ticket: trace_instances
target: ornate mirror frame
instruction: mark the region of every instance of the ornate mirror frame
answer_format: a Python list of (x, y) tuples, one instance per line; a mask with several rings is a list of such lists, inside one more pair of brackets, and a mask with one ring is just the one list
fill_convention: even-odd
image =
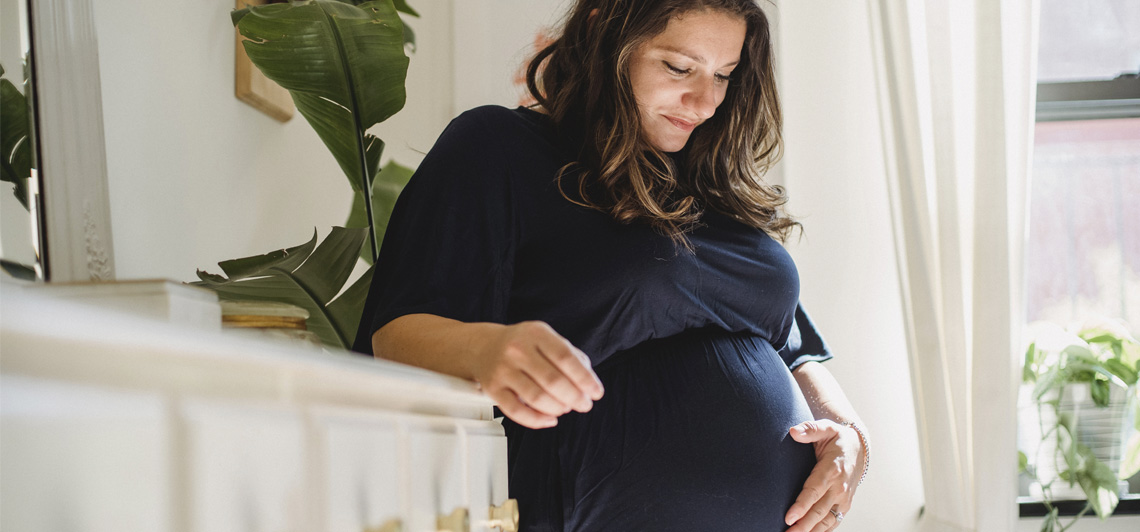
[(43, 257), (46, 281), (66, 282), (114, 279), (114, 264), (96, 34), (90, 0), (28, 0), (33, 57), (32, 73), (36, 92), (35, 118), (39, 149), (39, 171), (41, 188)]

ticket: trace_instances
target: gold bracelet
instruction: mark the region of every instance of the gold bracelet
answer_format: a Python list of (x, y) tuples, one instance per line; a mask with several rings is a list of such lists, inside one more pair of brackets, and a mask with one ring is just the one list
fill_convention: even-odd
[(861, 477), (857, 486), (862, 484), (866, 477), (869, 469), (870, 461), (870, 448), (869, 443), (862, 429), (852, 421), (842, 421), (840, 424), (851, 428), (856, 431), (864, 447), (865, 455), (865, 459), (863, 471)]

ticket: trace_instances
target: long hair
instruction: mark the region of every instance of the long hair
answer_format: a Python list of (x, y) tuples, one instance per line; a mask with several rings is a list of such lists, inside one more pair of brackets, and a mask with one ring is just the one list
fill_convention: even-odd
[[(619, 223), (644, 222), (689, 249), (685, 235), (697, 225), (704, 208), (712, 208), (783, 241), (798, 223), (782, 212), (786, 197), (782, 187), (768, 185), (762, 177), (782, 154), (781, 116), (775, 79), (768, 19), (754, 0), (579, 0), (567, 17), (561, 36), (537, 53), (527, 66), (527, 87), (534, 99), (547, 110), (560, 133), (582, 141), (576, 160), (559, 171), (558, 184), (563, 196), (575, 203), (610, 213)], [(628, 71), (635, 49), (664, 31), (671, 18), (707, 8), (740, 17), (746, 24), (746, 35), (740, 59), (723, 101), (713, 116), (694, 130), (685, 148), (674, 158), (651, 145), (642, 132), (640, 115)], [(579, 176), (576, 199), (566, 194), (563, 179), (572, 173)]]

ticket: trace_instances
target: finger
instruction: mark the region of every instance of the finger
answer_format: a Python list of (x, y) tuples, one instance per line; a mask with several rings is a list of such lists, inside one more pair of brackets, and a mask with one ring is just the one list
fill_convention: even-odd
[(563, 403), (550, 394), (524, 372), (515, 373), (509, 381), (504, 383), (505, 387), (511, 390), (528, 406), (544, 414), (556, 417), (566, 413), (570, 410), (569, 406)]
[(572, 408), (580, 412), (589, 411), (592, 406), (592, 401), (561, 371), (545, 356), (537, 355), (519, 359), (519, 368), (548, 394), (565, 407), (564, 412)]
[(835, 528), (838, 524), (837, 518), (829, 512), (813, 529), (812, 527), (811, 532), (827, 532)]
[[(831, 518), (827, 520), (832, 524), (825, 529), (828, 532), (830, 532), (836, 529), (842, 524), (842, 520), (837, 516), (831, 514)], [(832, 509), (844, 514), (847, 512), (837, 507), (833, 507)]]
[(795, 441), (802, 443), (811, 443), (828, 439), (836, 434), (834, 428), (829, 425), (825, 425), (817, 421), (808, 421), (794, 426), (789, 429), (790, 434)]
[[(788, 532), (815, 532), (820, 525), (828, 524), (826, 525), (834, 524), (835, 516), (830, 513), (829, 509), (833, 507), (835, 496), (829, 492), (820, 498), (794, 526), (788, 529)], [(827, 526), (823, 526), (822, 530), (826, 530)]]
[(558, 423), (556, 418), (537, 411), (525, 404), (509, 389), (501, 388), (495, 394), (487, 393), (496, 403), (503, 414), (520, 425), (533, 429), (540, 429), (552, 427)]
[(588, 357), (544, 323), (539, 323), (544, 329), (539, 337), (538, 346), (540, 351), (560, 372), (564, 374), (587, 399), (599, 400), (605, 392), (600, 380), (591, 368), (591, 364)]
[(852, 506), (852, 501), (854, 493), (854, 489), (849, 488), (847, 495), (840, 497), (840, 499), (837, 503), (837, 510), (844, 514), (848, 513)]
[(813, 468), (800, 493), (795, 501), (786, 514), (785, 522), (790, 525), (795, 524), (799, 519), (805, 515), (812, 506), (826, 494), (826, 473), (818, 463)]

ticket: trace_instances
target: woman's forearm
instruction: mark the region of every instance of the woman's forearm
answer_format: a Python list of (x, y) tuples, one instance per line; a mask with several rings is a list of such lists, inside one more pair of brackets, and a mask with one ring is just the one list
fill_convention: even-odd
[(809, 530), (832, 530), (850, 509), (853, 496), (867, 474), (870, 457), (869, 445), (865, 427), (831, 373), (817, 362), (808, 362), (798, 367), (792, 372), (810, 407), (815, 420), (798, 424), (788, 429), (792, 438), (801, 443), (810, 443), (814, 446), (817, 463), (800, 494), (785, 516), (785, 521), (795, 532), (805, 532)]
[(858, 469), (865, 470), (870, 436), (867, 428), (843, 392), (839, 384), (831, 373), (819, 362), (807, 362), (796, 368), (792, 373), (805, 397), (815, 419), (826, 419), (840, 423), (849, 422), (856, 424), (863, 451), (858, 460)]
[(817, 362), (807, 362), (796, 368), (792, 373), (805, 397), (814, 417), (818, 419), (828, 419), (838, 422), (850, 421), (859, 425), (860, 429), (864, 428), (861, 420), (831, 373), (821, 364)]
[(399, 317), (377, 330), (372, 337), (373, 352), (375, 357), (403, 363), (470, 380), (476, 380), (470, 362), (475, 353), (479, 352), (481, 342), (497, 333), (504, 325), (492, 323), (467, 323), (429, 314), (412, 314)]
[(394, 319), (374, 333), (372, 339), (374, 356), (424, 368), (477, 382), (507, 416), (525, 426), (538, 429), (554, 426), (558, 417), (573, 410), (586, 413), (603, 393), (602, 384), (592, 370), (589, 358), (544, 322), (534, 321), (506, 325), (491, 323), (467, 323), (428, 314), (411, 314)]

